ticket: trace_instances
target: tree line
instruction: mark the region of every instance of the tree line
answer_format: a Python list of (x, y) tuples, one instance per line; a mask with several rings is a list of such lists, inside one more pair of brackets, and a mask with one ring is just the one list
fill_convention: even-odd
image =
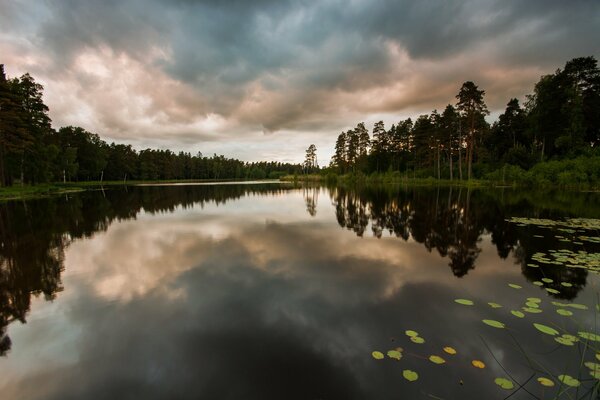
[(572, 59), (561, 69), (552, 74), (542, 76), (522, 106), (516, 98), (509, 100), (503, 113), (491, 124), (484, 119), (489, 113), (484, 97), (486, 92), (471, 81), (464, 82), (456, 97), (456, 103), (447, 105), (440, 114), (437, 110), (414, 119), (409, 118), (400, 121), (386, 130), (382, 121), (375, 123), (371, 135), (363, 123), (359, 123), (356, 128), (340, 133), (335, 144), (335, 151), (330, 164), (330, 170), (338, 174), (355, 173), (374, 173), (398, 171), (420, 177), (430, 176), (448, 179), (469, 179), (479, 177), (508, 165), (528, 170), (541, 161), (571, 159), (582, 156), (597, 157), (600, 140), (600, 70), (594, 56)]
[(8, 78), (4, 71), (4, 65), (0, 65), (0, 186), (9, 186), (17, 182), (31, 184), (62, 181), (143, 180), (216, 179), (253, 179), (278, 178), (283, 175), (302, 173), (301, 164), (273, 162), (257, 162), (249, 163), (215, 154), (209, 158), (199, 153), (193, 155), (188, 152), (175, 153), (169, 150), (148, 149), (137, 151), (130, 145), (107, 143), (96, 134), (79, 127), (70, 126), (53, 129), (49, 115), (49, 108), (43, 101), (43, 88), (28, 72), (20, 77)]

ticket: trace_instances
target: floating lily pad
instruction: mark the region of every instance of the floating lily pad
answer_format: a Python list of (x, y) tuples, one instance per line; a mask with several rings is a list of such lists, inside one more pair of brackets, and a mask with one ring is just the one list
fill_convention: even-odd
[(524, 307), (523, 306), (522, 310), (529, 313), (541, 313), (542, 311), (542, 310), (538, 308)]
[(407, 330), (406, 329), (405, 334), (410, 337), (415, 337), (419, 336), (419, 333), (413, 330)]
[(470, 306), (474, 305), (474, 302), (470, 300), (466, 299), (455, 299), (454, 301), (459, 304), (464, 305)]
[(568, 375), (559, 375), (558, 378), (561, 382), (568, 386), (572, 387), (576, 387), (580, 386), (580, 381)]
[(586, 305), (575, 303), (569, 303), (571, 304), (567, 304), (568, 307), (580, 310), (588, 310), (588, 307)]
[(435, 364), (443, 364), (446, 362), (442, 357), (435, 355), (431, 355), (429, 358), (430, 361)]
[(534, 281), (533, 283), (532, 281), (533, 285), (539, 286), (543, 286), (543, 282), (538, 281)]
[(387, 352), (388, 357), (394, 359), (398, 360), (399, 361), (402, 357), (402, 353), (399, 351), (395, 350), (391, 350)]
[(494, 381), (495, 383), (503, 389), (507, 390), (511, 390), (515, 387), (514, 386), (513, 382), (505, 378), (496, 378)]
[(559, 332), (555, 329), (545, 325), (537, 323), (534, 323), (533, 326), (541, 332), (550, 335), (555, 336), (559, 334)]
[(542, 300), (540, 298), (534, 297), (529, 297), (528, 299), (527, 297), (527, 302), (540, 303), (541, 303)]
[(562, 309), (557, 309), (556, 311), (559, 315), (566, 316), (572, 316), (573, 314), (574, 313), (568, 310)]
[(515, 310), (511, 310), (511, 314), (519, 318), (524, 318), (525, 314), (523, 312)]
[(575, 342), (566, 338), (562, 337), (555, 337), (554, 340), (563, 345), (568, 346), (572, 346), (576, 343)]
[(417, 372), (410, 370), (404, 370), (403, 372), (403, 376), (407, 381), (412, 382), (418, 380), (418, 376)]
[(410, 337), (410, 340), (415, 343), (417, 344), (421, 344), (425, 343), (425, 339), (421, 337), (417, 336), (413, 336), (415, 337)]
[(551, 387), (555, 386), (555, 385), (554, 381), (553, 381), (548, 378), (542, 377), (537, 378), (537, 380), (540, 384), (547, 387)]
[(384, 358), (384, 354), (379, 351), (373, 351), (372, 353), (372, 357), (375, 359), (379, 360)]
[(553, 279), (549, 278), (545, 278), (547, 277), (541, 279), (541, 281), (545, 283), (552, 283), (554, 282)]
[(473, 366), (480, 369), (484, 369), (486, 365), (485, 364), (485, 363), (479, 360), (473, 360), (472, 363)]
[(502, 308), (502, 305), (501, 305), (497, 303), (492, 302), (488, 302), (488, 305), (493, 308)]
[(600, 336), (595, 334), (583, 331), (582, 332), (578, 332), (578, 334), (581, 338), (592, 341), (600, 341)]
[(499, 328), (505, 328), (505, 324), (496, 320), (484, 319), (482, 322), (492, 327)]
[(556, 294), (560, 294), (560, 291), (557, 290), (552, 288), (545, 288), (545, 290), (549, 293)]
[(457, 354), (457, 351), (453, 348), (449, 346), (447, 346), (443, 348), (443, 351), (451, 355), (453, 355)]
[(522, 286), (516, 284), (510, 283), (509, 282), (508, 286), (515, 289), (522, 289)]
[(526, 306), (530, 308), (539, 308), (539, 303), (535, 302), (526, 302)]
[(568, 282), (561, 282), (561, 285), (565, 287), (571, 287), (574, 285)]

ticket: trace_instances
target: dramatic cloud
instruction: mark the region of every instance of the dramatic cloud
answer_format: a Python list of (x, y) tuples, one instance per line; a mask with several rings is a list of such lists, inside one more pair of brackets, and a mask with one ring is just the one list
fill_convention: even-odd
[(391, 1), (370, 2), (366, 0), (303, 2), (273, 0), (221, 1), (211, 0), (130, 0), (86, 1), (58, 0), (43, 2), (25, 1), (0, 3), (0, 58), (12, 76), (28, 71), (46, 85), (46, 97), (55, 125), (76, 124), (98, 133), (106, 139), (133, 143), (136, 147), (155, 146), (208, 153), (217, 152), (252, 160), (272, 158), (298, 161), (309, 143), (317, 143), (323, 163), (328, 160), (336, 134), (361, 121), (371, 123), (382, 118), (388, 125), (401, 118), (441, 108), (452, 101), (462, 81), (473, 80), (488, 92), (486, 98), (492, 112), (501, 110), (510, 97), (523, 98), (542, 74), (553, 72), (570, 58), (598, 54), (597, 38), (600, 34), (600, 9), (596, 0), (562, 1)]

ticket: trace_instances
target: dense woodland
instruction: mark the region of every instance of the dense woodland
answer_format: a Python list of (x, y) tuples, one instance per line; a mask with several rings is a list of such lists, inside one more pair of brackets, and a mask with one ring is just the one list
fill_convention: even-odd
[[(485, 118), (489, 113), (485, 100), (485, 91), (470, 81), (464, 83), (456, 96), (456, 103), (447, 105), (441, 113), (435, 110), (430, 114), (400, 121), (387, 129), (381, 121), (375, 124), (370, 135), (363, 122), (338, 136), (330, 167), (322, 172), (340, 174), (366, 174), (394, 173), (406, 177), (434, 177), (439, 179), (464, 180), (479, 178), (498, 180), (534, 180), (546, 183), (572, 183), (597, 184), (600, 178), (600, 70), (594, 56), (573, 59), (555, 73), (542, 76), (522, 106), (517, 99), (509, 99), (505, 110), (493, 124), (488, 123)], [(118, 180), (239, 179), (277, 178), (283, 175), (318, 171), (315, 146), (309, 147), (304, 165), (267, 162), (250, 163), (215, 155), (208, 157), (199, 154), (150, 149), (136, 151), (130, 145), (107, 143), (96, 134), (79, 127), (68, 126), (55, 130), (48, 115), (49, 108), (43, 102), (43, 88), (28, 72), (20, 77), (8, 78), (0, 64), (0, 185), (5, 186), (21, 183)]]
[(17, 78), (6, 78), (4, 66), (0, 64), (0, 185), (9, 186), (17, 182), (32, 184), (46, 182), (118, 180), (233, 179), (252, 179), (275, 178), (288, 174), (300, 173), (302, 169), (300, 165), (271, 162), (248, 163), (238, 160), (215, 155), (207, 158), (200, 153), (194, 155), (185, 152), (175, 153), (169, 150), (146, 149), (138, 152), (129, 145), (106, 143), (96, 134), (79, 127), (69, 126), (54, 130), (48, 115), (49, 110), (43, 101), (43, 86), (38, 83), (27, 73)]
[(504, 111), (492, 125), (484, 119), (489, 113), (484, 97), (486, 92), (470, 81), (464, 83), (456, 96), (456, 103), (447, 105), (441, 113), (435, 110), (430, 115), (421, 115), (415, 120), (408, 118), (386, 129), (381, 121), (375, 124), (371, 136), (363, 123), (339, 135), (335, 145), (335, 151), (329, 170), (337, 174), (360, 173), (366, 174), (396, 172), (412, 177), (434, 177), (440, 179), (503, 178), (526, 178), (525, 170), (533, 170), (529, 177), (555, 183), (580, 182), (596, 183), (600, 178), (600, 72), (594, 56), (573, 59), (553, 74), (542, 76), (523, 105), (515, 98), (509, 100)]

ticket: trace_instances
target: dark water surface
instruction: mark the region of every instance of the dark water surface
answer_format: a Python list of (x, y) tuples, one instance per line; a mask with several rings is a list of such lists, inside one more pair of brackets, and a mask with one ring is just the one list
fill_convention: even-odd
[[(296, 188), (286, 184), (250, 185), (158, 186), (120, 188), (31, 201), (0, 203), (0, 399), (14, 399), (493, 399), (594, 398), (596, 382), (583, 362), (595, 361), (599, 342), (583, 340), (577, 332), (596, 333), (598, 286), (597, 265), (600, 207), (598, 193), (540, 193), (509, 190), (426, 189), (391, 187), (354, 190), (338, 188)], [(581, 339), (571, 346), (558, 343), (553, 336), (534, 328), (536, 322)], [(570, 217), (586, 218), (577, 227), (508, 219), (515, 217), (563, 221)], [(524, 319), (510, 313), (524, 308), (527, 297), (538, 297), (540, 313), (524, 312)], [(581, 386), (568, 388), (557, 377), (563, 373), (579, 379)], [(503, 390), (493, 381), (500, 376), (514, 381), (515, 390)], [(426, 343), (414, 344), (404, 331), (416, 330)], [(483, 318), (503, 322), (507, 328), (498, 329), (482, 323)], [(403, 376), (404, 369), (418, 372), (418, 381), (408, 382)], [(402, 347), (401, 360), (387, 358), (387, 351)], [(556, 385), (545, 389), (536, 378), (549, 377)], [(559, 250), (571, 260), (548, 263)], [(427, 359), (431, 355), (442, 356), (446, 363), (438, 366)], [(473, 300), (473, 307), (454, 303), (457, 298)], [(457, 350), (456, 356), (443, 352), (445, 345)], [(383, 352), (384, 360), (373, 359), (372, 351)], [(473, 359), (485, 363), (483, 370), (472, 366)], [(572, 316), (558, 315), (557, 308), (573, 312)], [(586, 310), (569, 307), (572, 303), (586, 306)]]

